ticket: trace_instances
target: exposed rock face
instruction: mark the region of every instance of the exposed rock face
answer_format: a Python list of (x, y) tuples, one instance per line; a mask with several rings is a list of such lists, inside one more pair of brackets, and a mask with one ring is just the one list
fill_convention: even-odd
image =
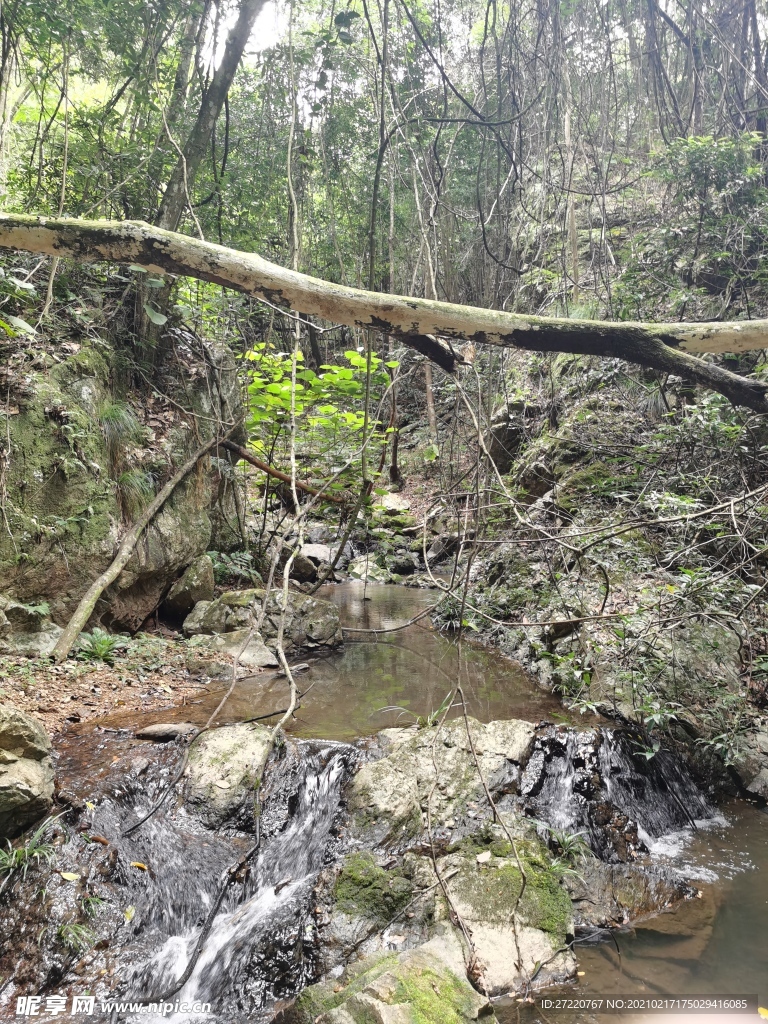
[[(335, 647), (341, 644), (342, 636), (337, 607), (334, 603), (296, 592), (289, 592), (284, 624), (284, 644), (286, 652), (302, 648)], [(249, 628), (264, 601), (264, 591), (259, 589), (225, 592), (214, 601), (198, 603), (184, 622), (183, 629), (187, 636), (221, 634)], [(278, 631), (282, 607), (282, 592), (274, 591), (269, 594), (266, 613), (261, 626), (261, 635), (268, 647), (273, 647)]]
[(203, 554), (194, 560), (181, 577), (172, 587), (164, 601), (164, 609), (171, 615), (182, 617), (188, 615), (199, 601), (211, 601), (214, 597), (214, 574), (213, 563), (209, 555)]
[[(473, 985), (493, 996), (563, 983), (574, 976), (576, 963), (568, 945), (576, 930), (615, 927), (697, 895), (697, 890), (670, 871), (621, 863), (643, 849), (642, 837), (680, 829), (692, 817), (707, 817), (712, 811), (680, 763), (663, 750), (650, 761), (638, 754), (621, 731), (542, 726), (520, 721), (500, 721), (483, 725), (469, 718), (470, 743), (463, 718), (434, 729), (391, 729), (378, 735), (382, 757), (365, 763), (348, 786), (347, 803), (352, 818), (350, 832), (364, 852), (349, 855), (337, 875), (323, 935), (327, 949), (377, 956), (394, 947), (401, 951), (420, 947), (440, 929), (454, 928), (457, 914), (470, 931), (478, 965), (470, 974)], [(581, 842), (566, 837), (582, 828), (587, 839)], [(498, 816), (491, 811), (484, 786), (492, 795)]]
[(185, 790), (185, 800), (209, 828), (214, 829), (231, 822), (240, 813), (249, 814), (248, 799), (253, 800), (258, 789), (269, 750), (271, 731), (263, 726), (252, 723), (227, 726), (207, 732), (196, 741), (190, 751)]
[(54, 773), (50, 754), (51, 746), (47, 733), (41, 724), (29, 716), (7, 705), (0, 705), (0, 840), (13, 837), (48, 812), (52, 806), (54, 785)]
[[(381, 839), (395, 840), (400, 836), (422, 831), (422, 815), (431, 793), (431, 813), (437, 822), (450, 822), (467, 817), (468, 805), (483, 798), (482, 783), (475, 767), (464, 720), (456, 720), (446, 724), (438, 735), (432, 730), (389, 729), (380, 734), (390, 753), (380, 760), (365, 765), (354, 779), (348, 797), (349, 808), (365, 818), (366, 828), (372, 828)], [(493, 722), (486, 725), (469, 719), (473, 742), (486, 783), (497, 793), (516, 791), (520, 770), (533, 744), (535, 729), (533, 724), (517, 720)]]
[[(45, 373), (30, 376), (26, 393), (18, 398), (19, 413), (8, 419), (11, 450), (7, 478), (9, 530), (0, 531), (0, 578), (4, 590), (22, 602), (48, 600), (54, 622), (65, 623), (83, 593), (112, 560), (124, 529), (126, 516), (114, 478), (118, 473), (100, 424), (104, 405), (121, 400), (111, 392), (112, 352), (103, 344), (98, 348), (85, 345)], [(145, 533), (124, 572), (97, 604), (96, 617), (122, 628), (137, 629), (181, 571), (211, 546), (224, 550), (236, 538), (224, 536), (226, 520), (235, 521), (227, 464), (211, 458), (204, 460), (198, 472), (182, 483)], [(206, 438), (219, 413), (227, 422), (236, 417), (240, 401), (234, 360), (230, 352), (209, 347), (206, 363), (210, 373), (178, 381), (184, 405), (199, 416), (198, 433), (181, 417), (170, 416), (164, 436), (152, 437), (141, 463), (130, 467), (165, 480)], [(227, 515), (218, 511), (223, 502)]]

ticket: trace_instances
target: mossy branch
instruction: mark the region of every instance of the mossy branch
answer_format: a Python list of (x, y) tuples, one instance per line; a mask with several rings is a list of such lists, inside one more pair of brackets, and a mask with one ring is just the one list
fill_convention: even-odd
[(748, 379), (694, 357), (691, 353), (740, 352), (768, 348), (768, 320), (727, 322), (653, 324), (580, 320), (530, 316), (417, 298), (378, 293), (335, 284), (281, 267), (251, 253), (241, 252), (135, 221), (112, 222), (0, 214), (0, 246), (89, 262), (100, 261), (138, 264), (154, 272), (191, 276), (262, 298), (277, 306), (319, 316), (327, 320), (395, 336), (450, 371), (458, 359), (450, 344), (464, 341), (533, 351), (558, 352), (618, 358), (650, 368), (683, 376), (726, 396), (735, 404), (768, 413), (768, 385)]

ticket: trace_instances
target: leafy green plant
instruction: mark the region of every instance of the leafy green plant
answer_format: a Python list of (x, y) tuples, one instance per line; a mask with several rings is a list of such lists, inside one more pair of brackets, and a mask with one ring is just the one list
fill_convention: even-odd
[(58, 941), (68, 950), (73, 954), (82, 953), (93, 945), (96, 938), (95, 933), (85, 925), (68, 922), (60, 925), (56, 934)]
[(55, 849), (48, 837), (51, 828), (56, 818), (46, 819), (24, 843), (15, 847), (7, 840), (7, 850), (0, 849), (0, 875), (6, 875), (0, 893), (12, 875), (17, 872), (21, 872), (21, 876), (24, 880), (29, 869), (33, 864), (37, 865), (42, 861), (50, 863), (55, 859), (56, 853)]
[(207, 553), (213, 562), (214, 576), (216, 583), (238, 582), (246, 581), (252, 584), (259, 584), (263, 581), (256, 567), (254, 556), (249, 552), (238, 551), (230, 553), (210, 551)]
[(128, 469), (119, 475), (116, 481), (116, 490), (125, 515), (131, 515), (142, 509), (155, 494), (155, 480), (150, 472), (139, 469)]
[(85, 896), (81, 901), (81, 908), (84, 915), (89, 918), (95, 917), (100, 906), (104, 905), (105, 901), (99, 897), (95, 896)]
[(117, 462), (121, 452), (126, 446), (140, 437), (141, 427), (131, 407), (125, 402), (106, 399), (100, 406), (98, 412), (98, 422), (104, 438), (108, 454), (113, 463)]
[(564, 829), (560, 829), (537, 819), (533, 819), (536, 825), (548, 832), (549, 845), (554, 848), (560, 862), (571, 866), (595, 856), (584, 837), (588, 832), (582, 831), (574, 833)]
[(85, 632), (80, 635), (78, 646), (77, 659), (87, 661), (102, 661), (109, 665), (113, 664), (117, 652), (127, 646), (127, 639), (108, 633), (97, 626), (89, 633)]

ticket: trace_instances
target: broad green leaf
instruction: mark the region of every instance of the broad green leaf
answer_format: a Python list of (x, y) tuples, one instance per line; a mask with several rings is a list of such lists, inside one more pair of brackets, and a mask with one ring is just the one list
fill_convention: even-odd
[(167, 322), (167, 317), (151, 307), (149, 304), (144, 304), (143, 308), (149, 320), (156, 325), (161, 326)]

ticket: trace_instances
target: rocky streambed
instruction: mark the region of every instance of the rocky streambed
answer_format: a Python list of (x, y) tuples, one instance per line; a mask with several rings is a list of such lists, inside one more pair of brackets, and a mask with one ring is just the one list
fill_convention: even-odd
[[(717, 881), (658, 853), (670, 834), (682, 837), (719, 827), (716, 807), (671, 753), (647, 759), (636, 734), (600, 723), (557, 723), (554, 704), (500, 656), (469, 650), (451, 664), (448, 640), (415, 625), (383, 643), (352, 644), (307, 669), (301, 721), (277, 744), (259, 717), (285, 700), (286, 681), (267, 671), (240, 680), (223, 724), (194, 738), (210, 713), (207, 701), (155, 722), (115, 719), (75, 727), (58, 738), (54, 751), (59, 805), (41, 856), (10, 876), (1, 899), (0, 1014), (12, 1019), (18, 998), (93, 995), (98, 1006), (111, 1000), (210, 1004), (214, 1020), (338, 1024), (378, 1022), (458, 1022), (504, 1014), (503, 998), (577, 981), (583, 944), (646, 920), (682, 920), (691, 908), (712, 910)], [(369, 588), (363, 618), (393, 619), (397, 597), (391, 588)], [(452, 678), (464, 681), (470, 706), (436, 714)], [(364, 729), (354, 709), (350, 678), (357, 674), (358, 703), (377, 704)], [(148, 1019), (124, 1007), (116, 1019)], [(495, 710), (506, 705), (521, 712), (503, 717)], [(163, 798), (148, 821), (134, 825)], [(761, 821), (751, 821), (759, 843)]]

